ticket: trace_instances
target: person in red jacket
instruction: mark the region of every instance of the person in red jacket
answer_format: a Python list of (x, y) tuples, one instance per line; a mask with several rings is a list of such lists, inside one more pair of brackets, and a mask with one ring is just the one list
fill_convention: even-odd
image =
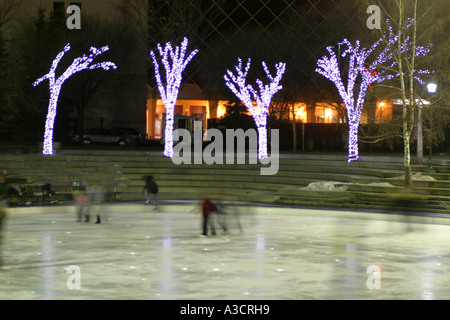
[(216, 212), (216, 208), (215, 206), (209, 199), (205, 198), (202, 204), (203, 227), (203, 231), (202, 236), (207, 236), (208, 232), (208, 223), (210, 227), (212, 236), (213, 235), (217, 235), (216, 234), (213, 217), (211, 215), (215, 210)]

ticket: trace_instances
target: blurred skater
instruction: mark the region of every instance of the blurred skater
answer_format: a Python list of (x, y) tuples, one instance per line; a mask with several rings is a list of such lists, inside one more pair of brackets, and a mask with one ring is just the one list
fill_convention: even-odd
[(201, 236), (207, 236), (208, 232), (208, 224), (212, 232), (211, 233), (214, 237), (216, 234), (214, 223), (214, 217), (211, 215), (217, 210), (215, 206), (209, 199), (205, 198), (203, 201), (202, 206), (202, 232)]
[(217, 207), (215, 212), (217, 217), (217, 221), (219, 226), (223, 228), (223, 234), (228, 235), (231, 229), (237, 229), (242, 235), (243, 231), (240, 221), (240, 216), (239, 212), (234, 209), (229, 209), (223, 202), (219, 202), (216, 206)]
[(49, 199), (53, 198), (52, 197), (55, 193), (51, 188), (51, 184), (49, 183), (45, 183), (42, 187), (43, 192), (43, 196), (44, 198), (47, 197)]
[(73, 198), (74, 204), (77, 208), (77, 222), (82, 222), (83, 212), (87, 223), (88, 221), (89, 223), (89, 211), (90, 201), (89, 196), (85, 189), (83, 188), (84, 189), (76, 190), (73, 194)]
[(0, 174), (0, 207), (7, 207), (8, 205), (8, 197), (7, 199), (8, 193), (8, 185), (5, 176), (2, 174)]
[(157, 208), (157, 201), (158, 187), (152, 176), (151, 177), (150, 175), (146, 177), (144, 189), (145, 193), (146, 200), (145, 204), (147, 205), (151, 203), (151, 198), (153, 198), (154, 206), (154, 210), (158, 209)]
[(228, 215), (226, 214), (226, 210), (225, 206), (221, 203), (217, 204), (219, 205), (215, 205), (215, 211), (214, 211), (217, 217), (217, 221), (219, 226), (223, 228), (223, 234), (229, 234), (228, 229)]
[(88, 217), (86, 222), (89, 222), (90, 213), (92, 212), (96, 216), (96, 220), (95, 224), (101, 224), (101, 216), (102, 206), (104, 202), (105, 198), (105, 194), (104, 190), (102, 186), (93, 186), (88, 190), (89, 192), (90, 205), (88, 213)]

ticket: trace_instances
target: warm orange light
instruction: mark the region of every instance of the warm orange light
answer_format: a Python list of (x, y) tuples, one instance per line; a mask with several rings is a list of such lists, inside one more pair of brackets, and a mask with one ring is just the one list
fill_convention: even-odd
[(223, 103), (219, 103), (217, 107), (217, 118), (221, 118), (225, 116), (226, 112), (226, 106), (225, 102), (221, 102)]
[(296, 116), (304, 123), (308, 122), (307, 121), (307, 116), (306, 107), (304, 106), (300, 107), (299, 107), (296, 112)]
[(333, 116), (333, 112), (332, 109), (328, 108), (327, 107), (324, 111), (325, 117), (325, 123), (332, 123)]
[(259, 106), (258, 105), (254, 105), (254, 114), (259, 116), (260, 114), (261, 116), (261, 110)]

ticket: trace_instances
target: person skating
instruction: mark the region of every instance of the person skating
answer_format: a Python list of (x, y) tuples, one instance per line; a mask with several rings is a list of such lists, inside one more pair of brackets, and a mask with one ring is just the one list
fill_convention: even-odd
[(145, 181), (145, 185), (144, 188), (146, 200), (145, 204), (147, 205), (151, 203), (151, 198), (153, 198), (154, 206), (154, 210), (158, 209), (157, 208), (157, 200), (158, 190), (158, 186), (155, 181), (154, 181), (152, 176), (147, 176)]
[(83, 212), (88, 223), (89, 219), (89, 213), (90, 199), (88, 193), (83, 189), (80, 190), (78, 190), (74, 191), (73, 196), (74, 205), (77, 207), (77, 222), (81, 222), (82, 220)]
[(93, 211), (94, 212), (96, 217), (96, 221), (95, 224), (101, 224), (101, 213), (103, 205), (105, 198), (105, 193), (103, 187), (99, 185), (94, 185), (94, 186), (90, 188), (89, 193), (90, 199), (90, 203), (91, 205), (89, 209)]
[(202, 232), (201, 236), (207, 236), (208, 232), (208, 225), (210, 226), (211, 232), (211, 233), (214, 237), (216, 234), (213, 217), (212, 218), (212, 213), (217, 210), (215, 206), (209, 199), (205, 198), (202, 204), (202, 216), (203, 220), (202, 227)]

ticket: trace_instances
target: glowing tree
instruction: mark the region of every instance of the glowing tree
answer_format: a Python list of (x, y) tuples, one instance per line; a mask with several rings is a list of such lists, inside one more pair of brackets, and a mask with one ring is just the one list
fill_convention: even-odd
[(66, 52), (68, 52), (71, 48), (69, 43), (64, 48), (64, 50), (59, 53), (53, 61), (50, 71), (45, 75), (34, 82), (32, 86), (36, 86), (46, 79), (49, 80), (50, 97), (47, 116), (45, 126), (43, 150), (44, 155), (53, 155), (53, 135), (55, 118), (56, 118), (58, 100), (63, 83), (71, 76), (76, 73), (87, 69), (91, 70), (101, 68), (108, 71), (111, 68), (115, 69), (118, 67), (112, 62), (103, 62), (91, 65), (92, 61), (99, 55), (110, 49), (106, 46), (99, 49), (94, 47), (90, 47), (91, 54), (80, 57), (74, 59), (72, 63), (63, 73), (63, 74), (56, 79), (56, 68)]
[(166, 87), (164, 87), (159, 70), (159, 65), (154, 52), (150, 52), (155, 68), (155, 74), (160, 94), (166, 108), (165, 137), (165, 142), (164, 155), (173, 158), (173, 135), (174, 113), (174, 109), (178, 94), (182, 79), (182, 73), (188, 64), (197, 53), (197, 49), (191, 52), (186, 59), (186, 51), (188, 43), (188, 39), (184, 38), (180, 47), (176, 46), (174, 50), (170, 42), (166, 43), (164, 50), (159, 43), (157, 46), (158, 51), (162, 59), (161, 60), (166, 72), (165, 79), (166, 83)]
[[(375, 82), (380, 83), (387, 80), (401, 75), (398, 73), (389, 73), (393, 68), (397, 66), (399, 53), (404, 54), (408, 51), (412, 51), (414, 56), (425, 55), (429, 52), (429, 47), (414, 46), (409, 37), (405, 37), (399, 44), (399, 35), (394, 35), (392, 29), (387, 21), (389, 34), (384, 36), (377, 41), (369, 48), (361, 48), (359, 40), (353, 45), (346, 39), (342, 40), (344, 44), (347, 45), (347, 49), (342, 53), (342, 58), (349, 54), (349, 59), (347, 83), (345, 88), (339, 67), (338, 59), (331, 47), (327, 47), (330, 57), (325, 56), (318, 60), (316, 71), (334, 83), (345, 105), (347, 112), (349, 130), (348, 143), (348, 162), (355, 161), (359, 159), (358, 140), (358, 129), (367, 90)], [(384, 39), (386, 46), (371, 63), (366, 63), (367, 59), (371, 54)], [(429, 74), (428, 70), (413, 70), (417, 74)], [(355, 92), (358, 75), (360, 75), (359, 84), (359, 91)], [(409, 20), (403, 31), (412, 25), (413, 20)], [(417, 76), (411, 77), (423, 84), (423, 81)], [(397, 44), (397, 49), (393, 45)]]
[[(360, 48), (360, 42), (357, 40), (354, 47), (346, 38), (342, 42), (347, 45), (347, 49), (342, 53), (342, 58), (349, 54), (349, 69), (348, 73), (347, 86), (344, 85), (339, 67), (338, 59), (331, 47), (327, 47), (330, 57), (325, 56), (318, 60), (318, 67), (316, 71), (334, 83), (345, 105), (347, 112), (349, 130), (348, 143), (348, 160), (349, 162), (358, 160), (358, 132), (359, 124), (367, 88), (373, 82), (378, 80), (379, 76), (375, 70), (377, 63), (372, 64), (370, 67), (365, 67), (365, 62), (368, 57), (380, 42), (380, 40), (375, 43), (370, 49)], [(354, 92), (358, 74), (361, 74), (361, 80), (359, 86), (359, 92)]]
[[(267, 116), (273, 95), (283, 87), (279, 84), (285, 71), (286, 64), (281, 62), (275, 65), (277, 73), (275, 77), (272, 76), (265, 62), (262, 62), (264, 70), (270, 82), (269, 84), (265, 84), (259, 79), (255, 80), (260, 90), (255, 90), (251, 84), (246, 85), (246, 80), (251, 64), (251, 59), (248, 59), (245, 69), (242, 68), (242, 60), (238, 57), (238, 66), (235, 66), (236, 76), (232, 71), (228, 70), (224, 78), (228, 87), (244, 104), (250, 111), (257, 127), (258, 131), (258, 159), (264, 159), (268, 158), (267, 145), (267, 131), (266, 127), (267, 121)], [(257, 108), (254, 106), (253, 101), (256, 101)]]

